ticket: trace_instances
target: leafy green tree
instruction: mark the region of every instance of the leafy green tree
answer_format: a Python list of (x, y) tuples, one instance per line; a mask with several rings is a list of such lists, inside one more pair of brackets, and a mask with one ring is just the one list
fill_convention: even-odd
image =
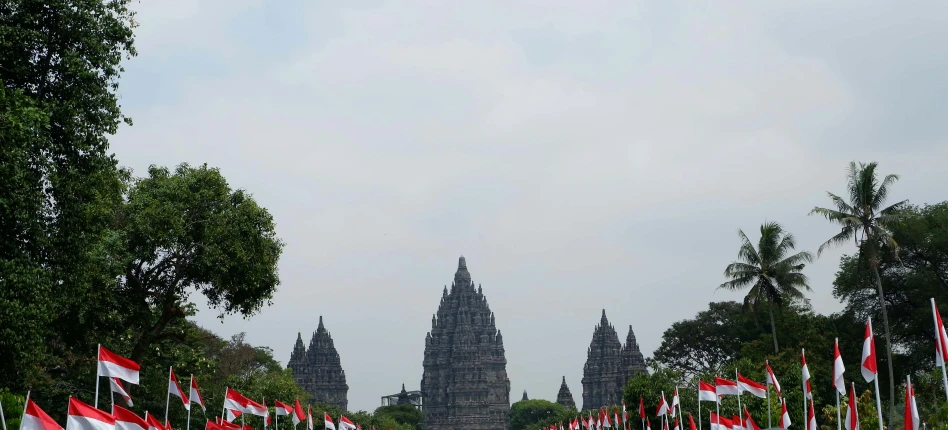
[(0, 193), (0, 303), (0, 327), (16, 331), (14, 336), (4, 331), (0, 341), (0, 371), (4, 376), (4, 384), (20, 392), (28, 386), (39, 387), (63, 380), (56, 372), (71, 365), (74, 355), (89, 354), (96, 344), (89, 342), (89, 333), (110, 331), (107, 312), (98, 312), (111, 306), (101, 286), (116, 278), (101, 245), (115, 206), (120, 202), (123, 189), (120, 173), (113, 158), (107, 152), (109, 134), (114, 134), (122, 119), (116, 93), (123, 57), (135, 55), (132, 36), (133, 14), (127, 7), (129, 0), (98, 1), (74, 0), (13, 0), (0, 2), (0, 115), (1, 177)]
[(11, 429), (15, 429), (19, 428), (23, 411), (24, 411), (26, 398), (22, 396), (11, 393), (8, 389), (0, 389), (0, 404), (7, 428)]
[(760, 238), (756, 248), (743, 231), (737, 231), (742, 243), (738, 253), (738, 260), (728, 265), (724, 274), (729, 280), (717, 288), (733, 291), (738, 291), (750, 287), (744, 301), (745, 306), (757, 312), (762, 305), (766, 304), (770, 319), (774, 351), (779, 352), (776, 325), (774, 318), (774, 307), (781, 309), (786, 301), (800, 301), (804, 299), (803, 291), (810, 291), (807, 277), (801, 272), (807, 262), (813, 261), (811, 254), (805, 251), (791, 254), (796, 245), (793, 235), (787, 232), (776, 222), (768, 222), (760, 226)]
[(565, 421), (570, 412), (564, 407), (556, 403), (545, 400), (522, 400), (512, 404), (509, 415), (511, 430), (520, 430), (533, 429)]
[(834, 209), (816, 207), (809, 213), (821, 215), (831, 222), (841, 226), (841, 231), (832, 237), (819, 247), (818, 255), (830, 247), (837, 246), (852, 240), (858, 244), (859, 258), (867, 262), (875, 284), (885, 332), (889, 385), (889, 426), (892, 427), (895, 411), (895, 377), (893, 369), (893, 356), (892, 339), (879, 267), (883, 248), (887, 248), (892, 252), (897, 252), (898, 245), (891, 233), (892, 226), (897, 222), (898, 216), (897, 212), (906, 201), (901, 201), (889, 206), (884, 206), (889, 193), (889, 189), (898, 179), (897, 175), (889, 174), (879, 183), (876, 171), (878, 163), (872, 162), (867, 164), (851, 162), (848, 171), (848, 183), (849, 201), (827, 192), (834, 205)]
[[(879, 424), (874, 395), (871, 391), (867, 390), (858, 396), (856, 403), (856, 408), (859, 421), (859, 428), (864, 429), (873, 429), (878, 428)], [(817, 420), (820, 424), (821, 430), (832, 430), (837, 428), (837, 408), (833, 405), (829, 405), (822, 408), (822, 417), (818, 417)], [(846, 416), (846, 410), (848, 403), (848, 396), (843, 396), (840, 400), (840, 416), (844, 421)], [(820, 415), (819, 410), (815, 414)]]
[(390, 418), (397, 423), (409, 425), (413, 428), (417, 428), (418, 424), (422, 421), (423, 415), (421, 411), (413, 405), (407, 404), (398, 405), (382, 406), (374, 410), (374, 415), (380, 419), (384, 417)]
[(275, 235), (273, 217), (242, 190), (232, 191), (218, 170), (203, 166), (195, 168), (182, 163), (172, 174), (167, 168), (151, 166), (148, 177), (133, 182), (127, 200), (118, 212), (111, 244), (123, 266), (119, 296), (127, 301), (128, 325), (139, 333), (131, 353), (132, 360), (140, 361), (153, 341), (167, 335), (166, 328), (171, 321), (185, 317), (184, 310), (190, 291), (196, 290), (205, 296), (210, 305), (223, 313), (238, 313), (249, 317), (269, 302), (278, 284), (277, 263), (283, 244)]

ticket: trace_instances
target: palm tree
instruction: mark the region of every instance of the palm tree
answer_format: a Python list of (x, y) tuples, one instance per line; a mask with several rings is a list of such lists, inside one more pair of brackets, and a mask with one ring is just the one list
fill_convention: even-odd
[(724, 274), (729, 280), (717, 288), (736, 291), (751, 287), (744, 300), (745, 305), (756, 312), (762, 304), (767, 304), (774, 345), (775, 353), (779, 351), (773, 312), (775, 307), (780, 309), (786, 301), (798, 301), (804, 298), (802, 290), (811, 291), (807, 277), (801, 272), (807, 262), (812, 261), (812, 255), (805, 251), (789, 255), (795, 248), (795, 240), (792, 234), (784, 232), (783, 228), (776, 222), (768, 222), (760, 226), (761, 237), (755, 250), (754, 245), (742, 230), (737, 231), (743, 243), (738, 252), (738, 260), (728, 265)]
[(897, 257), (898, 246), (892, 236), (889, 227), (895, 222), (898, 210), (907, 200), (882, 208), (891, 186), (899, 177), (893, 174), (885, 176), (881, 183), (877, 180), (876, 170), (877, 162), (865, 163), (850, 162), (847, 176), (849, 196), (848, 204), (843, 198), (828, 192), (829, 196), (836, 208), (832, 209), (816, 207), (809, 213), (823, 216), (828, 220), (841, 226), (841, 231), (832, 237), (819, 247), (818, 256), (826, 249), (853, 240), (858, 247), (859, 258), (869, 263), (875, 282), (884, 324), (889, 380), (889, 428), (892, 428), (892, 420), (895, 415), (895, 391), (891, 339), (886, 306), (879, 271), (879, 258), (882, 247), (886, 246)]

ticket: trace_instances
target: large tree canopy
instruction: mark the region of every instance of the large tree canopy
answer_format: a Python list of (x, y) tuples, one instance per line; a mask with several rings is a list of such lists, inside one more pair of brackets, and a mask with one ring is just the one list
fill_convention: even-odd
[(150, 167), (148, 177), (137, 180), (130, 189), (127, 200), (117, 213), (112, 247), (117, 251), (123, 268), (122, 281), (118, 288), (129, 309), (129, 324), (139, 334), (130, 358), (140, 361), (152, 341), (166, 335), (165, 329), (172, 320), (183, 317), (189, 294), (195, 291), (204, 295), (210, 305), (225, 313), (236, 313), (249, 316), (268, 303), (278, 284), (277, 263), (283, 245), (276, 236), (272, 216), (242, 190), (232, 191), (218, 170), (204, 166), (195, 168), (182, 163), (173, 173), (166, 168)]

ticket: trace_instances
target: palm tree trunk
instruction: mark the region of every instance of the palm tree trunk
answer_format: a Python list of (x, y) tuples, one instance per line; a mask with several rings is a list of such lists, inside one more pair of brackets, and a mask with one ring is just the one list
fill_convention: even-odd
[(887, 313), (879, 271), (878, 264), (873, 264), (873, 271), (876, 283), (878, 296), (882, 312), (886, 342), (887, 362), (889, 377), (889, 406), (888, 427), (892, 430), (892, 421), (895, 414), (895, 390), (893, 364), (892, 353), (891, 338)]
[(769, 313), (773, 339), (774, 347), (774, 352), (778, 354), (779, 350), (777, 336), (775, 322), (773, 312), (773, 303), (768, 301), (769, 305), (768, 307), (769, 309)]

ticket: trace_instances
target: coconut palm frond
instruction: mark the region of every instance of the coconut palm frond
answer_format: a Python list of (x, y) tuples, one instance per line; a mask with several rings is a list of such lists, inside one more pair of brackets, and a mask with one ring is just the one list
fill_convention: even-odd
[(822, 254), (825, 250), (842, 244), (847, 242), (855, 236), (856, 230), (852, 225), (846, 225), (840, 232), (829, 239), (818, 248), (817, 253), (818, 256)]

